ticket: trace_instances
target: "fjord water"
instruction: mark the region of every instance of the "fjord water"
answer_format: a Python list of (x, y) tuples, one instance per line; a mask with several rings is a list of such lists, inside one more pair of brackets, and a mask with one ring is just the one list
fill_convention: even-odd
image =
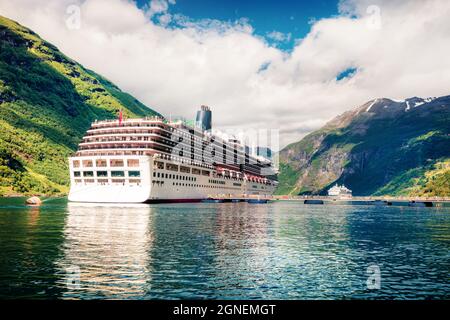
[[(419, 208), (401, 207), (304, 205), (296, 202), (277, 202), (269, 204), (226, 203), (218, 204), (92, 205), (68, 203), (63, 199), (49, 199), (40, 207), (28, 207), (22, 204), (24, 199), (0, 199), (0, 298), (125, 299), (403, 299), (437, 299), (450, 297), (450, 208)], [(379, 289), (368, 287), (374, 274), (378, 267), (380, 271)]]

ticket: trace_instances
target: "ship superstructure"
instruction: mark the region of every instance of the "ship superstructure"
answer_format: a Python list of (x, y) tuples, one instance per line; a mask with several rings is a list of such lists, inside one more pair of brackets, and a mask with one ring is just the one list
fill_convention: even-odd
[(352, 196), (352, 191), (343, 185), (341, 186), (337, 184), (336, 185), (329, 189), (328, 191), (328, 195), (333, 197), (346, 198), (351, 198)]
[(69, 201), (86, 202), (109, 202), (128, 203), (174, 201), (199, 201), (203, 199), (220, 197), (239, 198), (254, 196), (264, 197), (272, 194), (277, 184), (275, 172), (271, 160), (253, 156), (245, 152), (245, 146), (240, 144), (238, 140), (228, 140), (211, 133), (211, 120), (211, 111), (206, 107), (202, 107), (201, 114), (196, 117), (200, 125), (191, 126), (182, 121), (171, 121), (158, 117), (138, 119), (120, 119), (94, 122), (83, 138), (75, 155), (69, 159), (71, 186), (69, 194)]

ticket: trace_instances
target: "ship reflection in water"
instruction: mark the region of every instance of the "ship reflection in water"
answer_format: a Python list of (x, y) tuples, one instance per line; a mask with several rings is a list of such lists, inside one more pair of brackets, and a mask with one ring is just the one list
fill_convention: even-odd
[(74, 297), (82, 297), (87, 293), (91, 294), (96, 298), (127, 298), (140, 297), (146, 293), (146, 283), (150, 281), (148, 267), (151, 258), (150, 254), (153, 240), (152, 225), (152, 216), (149, 212), (148, 206), (139, 204), (133, 205), (109, 205), (68, 203), (68, 213), (64, 230), (65, 241), (63, 247), (63, 256), (57, 263), (58, 268), (64, 271), (66, 275), (64, 280), (68, 290), (64, 295)]
[[(0, 203), (0, 298), (9, 297), (83, 299), (109, 298), (128, 299), (202, 299), (350, 299), (357, 298), (406, 299), (449, 298), (450, 282), (448, 276), (450, 237), (450, 208), (431, 208), (352, 206), (309, 206), (297, 203), (281, 202), (259, 205), (241, 203), (122, 205), (75, 204), (77, 203), (46, 202), (38, 210), (23, 206)], [(380, 289), (368, 288), (368, 270), (374, 266), (380, 269)]]

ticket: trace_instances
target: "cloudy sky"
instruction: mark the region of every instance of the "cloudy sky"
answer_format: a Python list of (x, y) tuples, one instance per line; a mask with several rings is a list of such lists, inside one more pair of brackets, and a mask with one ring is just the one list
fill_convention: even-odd
[(125, 90), (166, 116), (177, 115), (192, 118), (199, 105), (207, 103), (213, 110), (214, 126), (225, 129), (236, 128), (261, 128), (280, 129), (281, 146), (296, 141), (340, 113), (378, 97), (401, 99), (413, 96), (429, 97), (450, 94), (450, 1), (446, 0), (332, 0), (313, 1), (311, 5), (301, 1), (273, 1), (137, 0), (0, 0), (0, 14), (20, 22), (60, 48), (67, 55), (108, 78)]

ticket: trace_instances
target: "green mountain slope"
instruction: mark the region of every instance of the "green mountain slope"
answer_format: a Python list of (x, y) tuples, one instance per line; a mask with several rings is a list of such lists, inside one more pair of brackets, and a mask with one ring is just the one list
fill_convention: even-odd
[(450, 96), (433, 99), (410, 98), (403, 102), (397, 102), (387, 99), (378, 99), (337, 117), (321, 129), (307, 136), (299, 142), (289, 145), (280, 152), (280, 183), (277, 194), (324, 194), (335, 183), (344, 184), (351, 189), (355, 195), (407, 195), (430, 196), (450, 196)]
[(78, 143), (92, 121), (115, 118), (118, 110), (122, 108), (126, 117), (140, 117), (158, 114), (104, 78), (89, 70), (62, 54), (56, 47), (40, 38), (37, 34), (13, 21), (0, 16), (0, 195), (5, 194), (20, 193), (27, 194), (32, 193), (49, 194), (66, 193), (69, 181), (67, 157), (75, 151)]

